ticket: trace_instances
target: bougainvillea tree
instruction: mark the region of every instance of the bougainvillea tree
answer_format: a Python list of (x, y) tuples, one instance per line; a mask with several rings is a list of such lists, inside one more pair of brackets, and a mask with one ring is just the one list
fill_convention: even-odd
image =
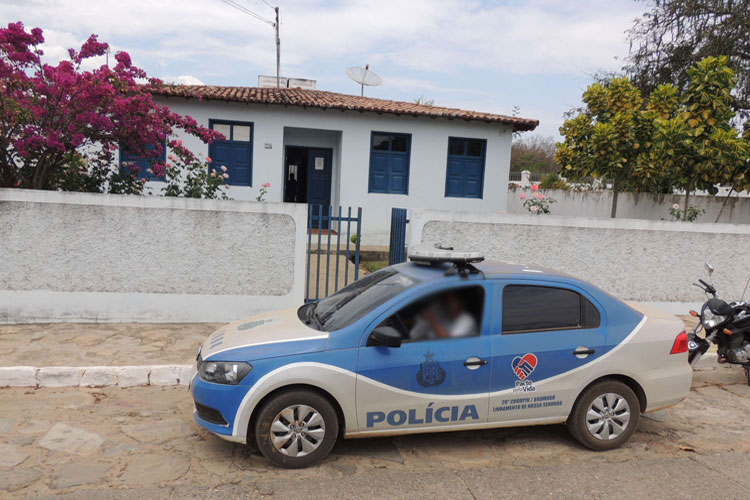
[(37, 27), (27, 31), (20, 21), (0, 30), (0, 187), (136, 193), (142, 191), (144, 182), (136, 167), (121, 170), (114, 160), (116, 152), (121, 148), (134, 156), (152, 159), (151, 169), (158, 176), (164, 176), (169, 162), (163, 162), (163, 148), (168, 145), (174, 154), (179, 156), (177, 164), (194, 164), (198, 159), (174, 138), (176, 130), (195, 136), (205, 143), (224, 136), (198, 124), (194, 119), (171, 112), (169, 108), (153, 101), (151, 92), (163, 83), (148, 77), (143, 70), (134, 66), (127, 52), (116, 52), (113, 66), (106, 64), (92, 70), (86, 70), (86, 61), (106, 54), (109, 46), (92, 34), (79, 50), (69, 49), (68, 58), (54, 65), (44, 62), (42, 46), (44, 42), (43, 31)]

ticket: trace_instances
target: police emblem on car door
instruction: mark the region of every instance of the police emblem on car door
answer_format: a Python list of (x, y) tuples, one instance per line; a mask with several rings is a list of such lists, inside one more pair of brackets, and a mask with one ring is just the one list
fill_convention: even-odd
[(420, 385), (424, 387), (429, 387), (439, 385), (445, 381), (446, 375), (445, 371), (438, 362), (434, 361), (435, 354), (428, 351), (425, 354), (425, 361), (420, 364), (420, 369), (417, 375), (417, 380)]
[[(463, 285), (426, 294), (404, 306), (388, 309), (365, 334), (359, 350), (356, 395), (359, 432), (366, 432), (392, 430), (414, 427), (456, 426), (487, 421), (490, 376), (489, 363), (491, 343), (485, 304), (487, 296), (491, 296), (491, 285), (487, 288), (483, 283)], [(383, 328), (400, 337), (401, 344), (397, 347), (383, 345), (373, 342), (372, 335), (375, 330), (381, 333)], [(441, 305), (454, 300), (447, 313), (435, 313), (433, 317), (424, 310), (436, 301)], [(453, 295), (447, 300), (443, 294), (461, 294), (458, 300)], [(430, 324), (437, 325), (439, 333)]]

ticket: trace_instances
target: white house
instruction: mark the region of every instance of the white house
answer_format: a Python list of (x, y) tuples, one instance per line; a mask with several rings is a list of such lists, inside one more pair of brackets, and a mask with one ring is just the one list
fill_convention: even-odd
[(386, 244), (388, 240), (391, 208), (425, 208), (497, 212), (505, 210), (512, 132), (534, 130), (539, 121), (516, 117), (363, 97), (309, 89), (206, 86), (167, 86), (155, 98), (179, 114), (191, 116), (201, 124), (222, 132), (227, 139), (207, 146), (194, 137), (180, 137), (193, 152), (211, 156), (214, 166), (225, 165), (229, 171), (230, 197), (241, 200), (253, 200), (264, 183), (271, 183), (266, 200), (330, 205), (337, 211), (339, 207), (363, 207), (362, 244)]

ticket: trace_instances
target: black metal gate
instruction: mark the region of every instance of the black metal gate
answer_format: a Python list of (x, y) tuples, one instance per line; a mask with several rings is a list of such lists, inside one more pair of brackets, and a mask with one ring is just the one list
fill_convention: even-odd
[(392, 265), (404, 262), (406, 259), (406, 229), (409, 221), (407, 217), (407, 210), (400, 208), (392, 208), (391, 221), (389, 260), (389, 265)]
[[(340, 206), (336, 209), (326, 205), (308, 205), (308, 244), (305, 302), (318, 301), (359, 278), (362, 207), (356, 208), (356, 216), (352, 216), (352, 208), (348, 207), (346, 214)], [(335, 260), (335, 267), (331, 267), (331, 257)], [(321, 261), (325, 268), (321, 270)], [(350, 263), (354, 268), (350, 271)]]

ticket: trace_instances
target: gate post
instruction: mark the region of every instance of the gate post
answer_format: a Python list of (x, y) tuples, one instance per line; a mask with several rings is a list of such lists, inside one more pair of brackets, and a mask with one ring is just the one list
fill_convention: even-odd
[(407, 209), (392, 207), (390, 238), (389, 265), (392, 265), (406, 261), (406, 253), (405, 249), (406, 239)]

